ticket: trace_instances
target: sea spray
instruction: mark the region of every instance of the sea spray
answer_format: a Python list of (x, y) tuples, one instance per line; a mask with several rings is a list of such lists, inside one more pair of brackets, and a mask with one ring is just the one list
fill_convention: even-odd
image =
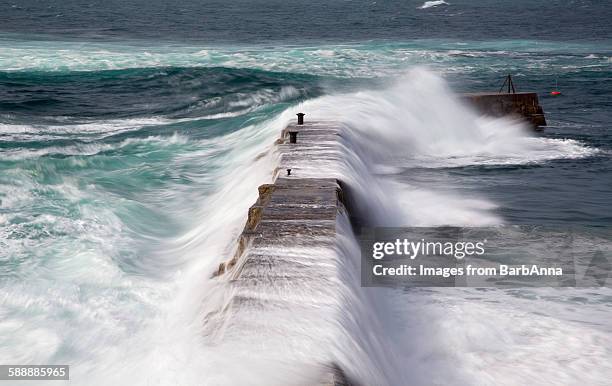
[[(572, 140), (542, 138), (529, 133), (521, 123), (512, 120), (481, 117), (459, 102), (441, 79), (426, 71), (419, 69), (409, 73), (395, 86), (382, 92), (368, 91), (353, 94), (328, 96), (307, 103), (302, 109), (313, 112), (311, 119), (324, 118), (345, 122), (350, 128), (350, 148), (355, 149), (368, 172), (361, 175), (370, 185), (353, 184), (365, 200), (376, 196), (377, 187), (385, 186), (385, 200), (370, 201), (371, 208), (380, 213), (389, 213), (382, 208), (392, 206), (395, 210), (394, 215), (387, 218), (387, 226), (403, 220), (405, 225), (481, 225), (502, 223), (492, 212), (497, 205), (484, 198), (464, 197), (457, 192), (443, 193), (411, 186), (410, 180), (392, 182), (394, 174), (421, 168), (441, 168), (477, 165), (535, 164), (557, 159), (583, 158), (597, 154), (598, 150)], [(494, 379), (499, 383), (499, 373), (509, 385), (521, 381), (521, 375), (513, 374), (503, 358), (525, 347), (537, 350), (539, 358), (557, 370), (547, 372), (544, 379), (552, 383), (562, 370), (575, 382), (585, 377), (584, 371), (569, 371), (556, 357), (573, 358), (577, 349), (566, 337), (586, 334), (593, 339), (610, 340), (607, 332), (595, 331), (581, 324), (566, 323), (556, 318), (539, 318), (522, 311), (526, 301), (515, 297), (513, 293), (495, 290), (484, 296), (477, 290), (469, 289), (462, 291), (441, 289), (429, 291), (416, 290), (406, 293), (378, 290), (386, 300), (386, 310), (379, 313), (379, 322), (386, 326), (395, 340), (389, 344), (405, 370), (395, 379), (409, 379), (408, 383), (422, 385), (441, 383), (451, 378), (465, 384), (477, 384), (483, 379)], [(592, 382), (601, 382), (610, 368), (599, 361), (589, 366)], [(552, 357), (549, 347), (538, 340), (557, 328), (566, 332), (550, 341), (556, 348)], [(515, 341), (524, 329), (535, 332), (529, 346), (521, 346)], [(605, 355), (600, 344), (589, 344), (587, 350), (595, 350), (597, 359)], [(520, 360), (516, 363), (535, 378), (534, 366)], [(523, 315), (512, 322), (506, 320), (508, 310)], [(516, 327), (511, 335), (506, 332), (510, 322), (514, 325), (519, 319), (521, 327)], [(482, 361), (490, 361), (496, 366), (485, 369), (478, 367)], [(532, 296), (546, 296), (546, 291), (534, 290)], [(495, 322), (487, 322), (486, 313), (495, 315)], [(604, 317), (597, 310), (589, 318)], [(565, 350), (564, 344), (571, 344), (575, 349)], [(462, 354), (467, 351), (475, 353), (468, 356)], [(450, 190), (446, 180), (443, 188)], [(428, 183), (435, 186), (435, 180)]]
[(368, 90), (345, 94), (324, 96), (304, 103), (299, 109), (309, 112), (309, 120), (325, 119), (341, 122), (348, 127), (344, 134), (342, 159), (347, 161), (341, 169), (324, 169), (330, 175), (345, 180), (359, 198), (360, 207), (370, 207), (364, 215), (374, 224), (384, 224), (388, 226), (457, 224), (476, 225), (490, 225), (501, 222), (492, 212), (497, 204), (478, 196), (463, 197), (454, 193), (452, 186), (445, 186), (445, 190), (434, 190), (398, 181), (392, 177), (412, 168), (434, 168), (462, 166), (536, 163), (558, 158), (581, 158), (598, 152), (575, 141), (540, 138), (528, 132), (526, 126), (519, 121), (482, 117), (463, 104), (439, 76), (423, 68), (417, 68), (407, 73), (384, 91)]
[[(209, 276), (211, 267), (226, 254), (246, 215), (246, 210), (256, 195), (257, 185), (271, 180), (275, 153), (267, 151), (284, 124), (264, 126), (251, 126), (233, 134), (194, 143), (190, 140), (178, 147), (163, 169), (172, 164), (176, 170), (189, 174), (189, 178), (199, 189), (171, 185), (171, 189), (157, 189), (155, 196), (149, 193), (138, 196), (142, 214), (147, 215), (145, 204), (152, 201), (159, 207), (171, 206), (174, 213), (192, 226), (190, 230), (173, 237), (172, 222), (162, 218), (151, 221), (164, 221), (165, 231), (155, 234), (137, 224), (130, 224), (131, 217), (119, 217), (109, 209), (87, 210), (88, 222), (72, 221), (85, 225), (83, 234), (75, 229), (78, 241), (90, 246), (88, 252), (72, 239), (71, 248), (58, 238), (49, 247), (39, 246), (38, 253), (54, 256), (45, 266), (45, 270), (21, 271), (29, 277), (27, 286), (15, 283), (3, 286), (2, 295), (5, 319), (0, 325), (5, 337), (0, 354), (6, 364), (16, 358), (22, 363), (68, 362), (72, 364), (71, 379), (78, 384), (144, 383), (154, 378), (164, 383), (195, 384), (205, 375), (199, 364), (207, 362), (201, 343), (199, 305), (206, 293), (201, 285)], [(138, 147), (130, 149), (130, 155), (162, 154), (155, 142), (131, 140)], [(84, 197), (79, 197), (83, 211), (91, 206), (90, 202), (104, 202), (102, 197), (92, 200), (86, 197), (101, 187), (91, 184), (88, 189), (71, 187), (72, 191)], [(110, 163), (111, 148), (105, 154), (82, 157), (88, 163)], [(21, 339), (31, 343), (27, 347), (11, 341), (17, 330)], [(49, 280), (53, 280), (52, 291), (54, 300), (44, 299)], [(37, 320), (42, 311), (54, 321), (40, 324)], [(20, 245), (11, 243), (12, 256), (21, 256)], [(210, 180), (224, 182), (215, 188), (216, 193), (209, 192)], [(137, 260), (123, 252), (126, 248), (138, 251)], [(96, 249), (95, 238), (106, 239), (109, 243)], [(77, 313), (74, 318), (60, 317), (67, 310)], [(144, 240), (130, 240), (136, 229)], [(155, 164), (146, 167), (139, 162), (142, 172), (155, 168)], [(28, 304), (31, 314), (19, 311)], [(122, 203), (129, 208), (131, 200), (123, 199)], [(122, 207), (116, 204), (114, 208), (121, 215)], [(126, 163), (130, 158), (125, 154), (120, 156)], [(127, 178), (124, 190), (131, 182)], [(115, 187), (106, 182), (105, 188)], [(31, 263), (36, 264), (38, 260), (31, 258)]]
[(589, 156), (595, 151), (575, 141), (557, 140), (539, 137), (529, 132), (526, 125), (520, 121), (503, 118), (482, 117), (462, 103), (441, 77), (424, 68), (415, 68), (396, 80), (394, 85), (382, 91), (368, 91), (339, 95), (331, 95), (307, 102), (304, 108), (313, 110), (313, 120), (322, 117), (343, 122), (358, 133), (357, 138), (362, 144), (364, 150), (360, 155), (368, 165), (386, 163), (394, 167), (410, 166), (433, 167), (484, 164), (527, 163), (559, 158)]
[[(296, 261), (295, 270), (305, 270), (304, 264), (308, 264), (308, 276), (291, 285), (290, 292), (278, 297), (283, 288), (282, 283), (271, 281), (258, 282), (253, 293), (242, 287), (233, 287), (227, 275), (221, 276), (210, 291), (204, 308), (205, 332), (209, 344), (223, 352), (236, 352), (228, 357), (234, 362), (237, 355), (244, 368), (223, 374), (229, 384), (244, 382), (253, 371), (260, 375), (255, 384), (283, 384), (281, 374), (291, 374), (292, 382), (304, 383), (319, 365), (336, 363), (351, 376), (370, 384), (402, 384), (407, 375), (396, 358), (404, 355), (395, 352), (405, 349), (388, 342), (382, 326), (387, 314), (394, 311), (385, 301), (361, 288), (359, 278), (359, 252), (345, 217), (341, 216), (341, 226), (337, 228), (342, 253), (324, 248), (318, 250), (287, 245), (280, 250), (266, 250), (266, 254)], [(351, 214), (364, 220), (364, 225), (403, 225), (411, 221), (401, 209), (401, 190), (372, 173), (368, 161), (377, 155), (369, 153), (371, 146), (381, 146), (358, 130), (340, 123), (340, 135), (332, 147), (326, 143), (309, 147), (312, 156), (302, 164), (295, 165), (297, 175), (303, 178), (337, 178), (343, 182), (351, 201), (356, 203)], [(334, 119), (328, 124), (335, 125), (343, 121), (320, 109), (322, 105), (328, 108), (334, 105), (324, 98), (302, 104), (282, 114), (288, 118), (296, 111), (308, 111), (307, 120)], [(265, 300), (263, 311), (257, 307), (257, 302), (246, 301), (250, 298)], [(247, 347), (257, 347), (257, 351), (249, 350), (248, 357), (239, 354)], [(280, 370), (275, 371), (263, 369), (280, 366)], [(285, 272), (288, 277), (294, 277), (296, 272)], [(241, 259), (248, 259), (248, 248)], [(358, 100), (361, 94), (350, 96)], [(376, 117), (388, 117), (384, 112)], [(343, 107), (356, 108), (344, 103)], [(292, 269), (283, 264), (282, 269)], [(230, 359), (218, 359), (223, 363)], [(318, 125), (326, 126), (325, 120)]]
[[(452, 326), (462, 324), (461, 315), (475, 315), (487, 334), (513, 339), (483, 317), (491, 308), (452, 298), (460, 311), (447, 315), (434, 305), (446, 303), (451, 294), (436, 293), (414, 299), (387, 291), (366, 291), (358, 285), (357, 252), (345, 218), (338, 223), (340, 242), (332, 253), (287, 248), (276, 253), (291, 254), (296, 258), (319, 257), (320, 274), (308, 280), (332, 284), (322, 297), (313, 296), (309, 286), (301, 293), (288, 294), (305, 302), (268, 317), (244, 305), (245, 325), (252, 321), (270, 327), (256, 335), (224, 323), (210, 323), (235, 295), (223, 280), (211, 279), (212, 271), (233, 252), (249, 206), (256, 200), (257, 186), (270, 181), (278, 161), (273, 142), (297, 111), (308, 112), (307, 119), (341, 121), (346, 130), (331, 158), (303, 171), (306, 176), (336, 177), (345, 182), (360, 205), (356, 212), (371, 225), (497, 224), (502, 220), (492, 212), (497, 205), (484, 198), (463, 196), (458, 192), (423, 189), (395, 179), (396, 175), (411, 168), (537, 162), (558, 158), (582, 157), (593, 153), (579, 142), (533, 137), (516, 121), (481, 117), (460, 104), (441, 78), (423, 69), (411, 71), (385, 91), (369, 90), (317, 98), (288, 109), (276, 117), (221, 136), (197, 140), (179, 133), (111, 142), (109, 147), (78, 155), (79, 147), (39, 154), (49, 157), (44, 166), (31, 160), (19, 165), (30, 174), (13, 173), (9, 176), (22, 178), (10, 198), (17, 206), (35, 202), (24, 193), (38, 194), (45, 183), (50, 197), (69, 197), (70, 202), (80, 206), (89, 222), (66, 217), (65, 224), (83, 226), (69, 231), (80, 236), (81, 247), (73, 240), (57, 239), (39, 246), (38, 253), (64, 257), (47, 264), (33, 258), (30, 272), (26, 264), (18, 274), (29, 278), (28, 285), (14, 283), (3, 288), (4, 309), (2, 358), (18, 358), (25, 363), (64, 362), (73, 364), (72, 380), (78, 384), (145, 383), (178, 384), (286, 384), (287, 379), (310, 379), (323, 362), (336, 361), (349, 374), (373, 384), (428, 384), (432, 380), (413, 370), (424, 367), (440, 381), (449, 375), (470, 383), (479, 376), (476, 361), (449, 352), (446, 342), (478, 351), (481, 358), (496, 359)], [(65, 176), (57, 165), (82, 170), (88, 165), (106, 174), (101, 178), (89, 178), (85, 184)], [(177, 218), (186, 220), (177, 232), (173, 218), (157, 217), (151, 207), (170, 208)], [(155, 230), (134, 221), (132, 213), (142, 213), (165, 226)], [(60, 234), (49, 223), (59, 219), (41, 216), (38, 225)], [(254, 359), (249, 351), (260, 344), (270, 348)], [(18, 335), (29, 344), (25, 346), (12, 339)], [(99, 205), (110, 199), (112, 210)], [(28, 248), (11, 241), (10, 248)], [(66, 309), (78, 317), (64, 318)], [(269, 293), (281, 291), (270, 283)], [(440, 337), (440, 330), (456, 332)], [(116, 169), (129, 177), (119, 179)], [(165, 181), (171, 185), (155, 185), (155, 181)], [(457, 368), (453, 363), (462, 363), (466, 370)], [(321, 323), (302, 324), (307, 319)], [(13, 204), (3, 197), (3, 205)]]

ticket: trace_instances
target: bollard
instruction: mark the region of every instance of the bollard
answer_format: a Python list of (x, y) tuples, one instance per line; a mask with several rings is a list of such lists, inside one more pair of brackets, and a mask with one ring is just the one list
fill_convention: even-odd
[(295, 144), (296, 142), (297, 144), (297, 136), (298, 132), (296, 131), (289, 131), (289, 143)]
[(291, 170), (293, 170), (289, 168), (285, 170), (287, 170), (287, 176), (290, 176), (291, 174)]
[(303, 113), (298, 113), (296, 114), (298, 118), (298, 123), (296, 124), (300, 125), (303, 125), (304, 123), (304, 118), (305, 114)]

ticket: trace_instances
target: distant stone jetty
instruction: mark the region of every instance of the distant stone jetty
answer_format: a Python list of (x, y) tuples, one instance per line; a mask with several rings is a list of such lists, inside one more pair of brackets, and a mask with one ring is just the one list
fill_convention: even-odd
[(497, 117), (506, 116), (515, 116), (522, 117), (536, 129), (546, 126), (546, 121), (543, 109), (540, 105), (537, 93), (526, 92), (520, 93), (479, 93), (463, 94), (461, 98), (474, 107), (480, 112), (484, 114)]
[(531, 124), (534, 129), (538, 130), (547, 125), (543, 110), (539, 103), (539, 99), (537, 93), (531, 92), (516, 92), (515, 86), (511, 73), (505, 77), (503, 84), (497, 93), (479, 93), (463, 94), (462, 97), (468, 104), (470, 104), (481, 113), (486, 115), (498, 117), (505, 116), (512, 116), (521, 117)]

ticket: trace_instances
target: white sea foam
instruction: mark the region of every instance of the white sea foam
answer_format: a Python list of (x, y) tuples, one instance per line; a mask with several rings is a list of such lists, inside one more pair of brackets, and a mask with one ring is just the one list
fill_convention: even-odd
[[(277, 47), (273, 49), (257, 47), (234, 48), (230, 47), (209, 47), (205, 48), (194, 46), (171, 46), (166, 48), (95, 43), (79, 44), (68, 42), (54, 42), (53, 45), (45, 44), (14, 42), (0, 50), (0, 67), (5, 71), (94, 71), (175, 66), (180, 67), (207, 67), (254, 68), (263, 70), (349, 77), (363, 77), (397, 75), (410, 64), (439, 63), (441, 70), (462, 57), (449, 53), (445, 46), (436, 50), (427, 46), (388, 44), (367, 45), (359, 44), (342, 44), (319, 47)], [(487, 56), (489, 51), (464, 49), (463, 56), (471, 55), (471, 51), (475, 51), (474, 55)]]
[[(12, 142), (46, 140), (67, 138), (74, 139), (101, 139), (105, 137), (121, 133), (138, 130), (148, 126), (155, 126), (199, 119), (197, 118), (171, 119), (163, 117), (148, 117), (124, 119), (118, 119), (77, 123), (68, 122), (69, 117), (65, 117), (67, 122), (64, 124), (42, 125), (34, 125), (12, 124), (0, 123), (0, 141)], [(56, 116), (55, 120), (59, 120)]]
[(418, 8), (420, 9), (425, 9), (442, 5), (450, 5), (450, 4), (443, 0), (437, 0), (433, 1), (426, 1), (423, 5)]
[(135, 146), (155, 142), (160, 147), (170, 146), (187, 143), (189, 138), (179, 135), (176, 131), (173, 135), (167, 136), (151, 136), (139, 138), (129, 138), (115, 144), (107, 143), (100, 143), (96, 142), (64, 146), (50, 146), (38, 149), (16, 148), (8, 150), (2, 152), (3, 158), (7, 160), (16, 160), (35, 159), (44, 156), (52, 155), (71, 156), (93, 156), (106, 151), (116, 150), (131, 146)]
[[(148, 46), (141, 43), (126, 44), (114, 43), (36, 42), (10, 41), (0, 42), (0, 67), (5, 71), (93, 71), (164, 67), (211, 67), (244, 68), (340, 77), (376, 77), (401, 75), (409, 65), (428, 65), (436, 67), (438, 71), (448, 73), (478, 73), (482, 67), (466, 59), (473, 57), (487, 59), (492, 67), (507, 67), (509, 59), (516, 62), (513, 66), (526, 69), (556, 69), (567, 63), (567, 56), (555, 54), (569, 51), (575, 54), (587, 55), (600, 47), (585, 45), (571, 45), (538, 41), (516, 41), (474, 42), (450, 45), (436, 41), (419, 41), (400, 43), (331, 44), (320, 46), (279, 46), (275, 47), (247, 46), (240, 47), (179, 45), (159, 46)], [(534, 51), (541, 51), (550, 55), (533, 55)], [(609, 59), (605, 58), (598, 66), (602, 68)], [(460, 45), (460, 50), (448, 49)]]

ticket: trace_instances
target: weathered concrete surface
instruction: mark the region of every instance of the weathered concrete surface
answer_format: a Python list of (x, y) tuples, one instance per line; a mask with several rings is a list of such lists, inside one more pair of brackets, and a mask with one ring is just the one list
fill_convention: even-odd
[(536, 128), (542, 126), (546, 126), (546, 122), (543, 110), (539, 103), (538, 97), (536, 93), (525, 93), (481, 93), (463, 94), (461, 98), (476, 108), (481, 113), (497, 117), (511, 115), (516, 115), (524, 118)]
[[(339, 136), (343, 127), (332, 123), (310, 122), (303, 125), (291, 125), (283, 131), (277, 145), (281, 156), (274, 183), (260, 186), (258, 200), (249, 208), (247, 221), (238, 241), (238, 246), (233, 257), (220, 265), (215, 275), (229, 279), (232, 296), (221, 314), (210, 314), (208, 318), (225, 318), (223, 324), (228, 328), (238, 328), (244, 333), (253, 336), (271, 327), (262, 324), (264, 320), (276, 317), (282, 318), (287, 327), (301, 325), (300, 315), (308, 314), (316, 318), (322, 311), (309, 303), (313, 299), (324, 304), (332, 296), (333, 284), (321, 286), (321, 279), (332, 278), (336, 275), (332, 256), (337, 256), (336, 243), (337, 218), (340, 212), (345, 211), (343, 190), (337, 178), (319, 178), (322, 165), (339, 161)], [(320, 375), (313, 374), (317, 380), (316, 385), (337, 386), (349, 386), (350, 384), (341, 368), (332, 363), (322, 366)], [(297, 144), (289, 143), (289, 131), (297, 131)], [(281, 312), (291, 303), (292, 315), (288, 317)], [(267, 318), (253, 318), (253, 310), (266, 314)], [(289, 177), (286, 172), (287, 167), (293, 170)], [(307, 333), (301, 329), (290, 333)]]
[(239, 280), (246, 266), (254, 266), (258, 264), (257, 259), (267, 259), (255, 253), (258, 247), (273, 248), (289, 244), (294, 245), (298, 244), (306, 246), (313, 245), (320, 246), (332, 243), (335, 236), (336, 216), (342, 205), (342, 192), (337, 179), (285, 178), (278, 178), (274, 184), (262, 185), (259, 189), (259, 197), (255, 204), (249, 209), (248, 218), (239, 240), (239, 246), (235, 256), (229, 261), (220, 265), (218, 275), (234, 268), (248, 245), (250, 252), (238, 271), (231, 274)]
[[(279, 169), (279, 173), (288, 179), (303, 178), (308, 178), (314, 176), (320, 176), (320, 171), (325, 169), (330, 170), (338, 169), (338, 164), (345, 161), (344, 156), (340, 151), (340, 137), (345, 127), (335, 122), (307, 122), (303, 125), (297, 125), (293, 124), (284, 129), (278, 142), (279, 151), (281, 155)], [(293, 144), (289, 143), (288, 134), (290, 131), (297, 132), (297, 143)], [(286, 176), (286, 168), (292, 168), (291, 176)]]

